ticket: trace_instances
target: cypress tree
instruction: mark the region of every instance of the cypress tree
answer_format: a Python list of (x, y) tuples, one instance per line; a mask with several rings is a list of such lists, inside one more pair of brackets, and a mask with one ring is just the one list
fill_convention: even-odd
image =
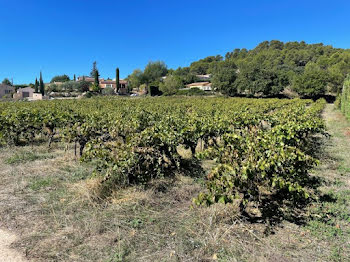
[(120, 82), (119, 73), (119, 68), (116, 68), (116, 89), (118, 93), (120, 89), (120, 83), (119, 80)]
[(99, 85), (99, 73), (97, 69), (95, 72), (94, 86), (93, 84), (94, 89), (93, 87), (94, 90), (92, 91), (99, 92), (101, 91)]
[(94, 77), (97, 70), (98, 70), (96, 64), (97, 64), (96, 60), (94, 63), (93, 61), (93, 67), (90, 73), (90, 77)]
[(95, 76), (94, 82), (95, 86), (99, 86), (99, 73), (97, 69), (95, 72), (94, 78)]
[(39, 91), (39, 83), (36, 77), (35, 82), (35, 87), (34, 85), (35, 89), (35, 93), (38, 93)]
[(42, 76), (42, 72), (40, 72), (40, 78), (39, 82), (40, 88), (40, 92), (44, 97), (45, 92), (43, 79)]
[(76, 81), (76, 77), (75, 73), (73, 78), (74, 82)]

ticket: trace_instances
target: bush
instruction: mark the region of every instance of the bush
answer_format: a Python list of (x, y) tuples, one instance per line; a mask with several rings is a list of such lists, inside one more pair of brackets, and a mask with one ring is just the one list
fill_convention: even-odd
[(115, 93), (114, 89), (110, 87), (105, 87), (107, 88), (102, 89), (102, 94), (105, 95), (115, 95)]

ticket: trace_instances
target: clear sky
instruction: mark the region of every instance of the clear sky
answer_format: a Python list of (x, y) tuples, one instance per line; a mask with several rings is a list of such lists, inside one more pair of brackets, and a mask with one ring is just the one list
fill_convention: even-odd
[(0, 0), (0, 82), (4, 77), (13, 78), (15, 84), (33, 82), (42, 70), (45, 83), (58, 74), (78, 75), (89, 74), (92, 66), (92, 62), (96, 60), (101, 77), (114, 77), (116, 66), (120, 68), (121, 76), (125, 77), (136, 68), (143, 68), (149, 61), (162, 60), (171, 68), (188, 65), (193, 61), (211, 55), (223, 54), (236, 48), (253, 48), (263, 40), (299, 41), (303, 40), (309, 43), (322, 43), (336, 47), (350, 48), (350, 1), (300, 0), (173, 0), (49, 0)]

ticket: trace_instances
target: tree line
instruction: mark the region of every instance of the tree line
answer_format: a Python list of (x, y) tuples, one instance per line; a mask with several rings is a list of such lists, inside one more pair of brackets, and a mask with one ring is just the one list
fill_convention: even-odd
[(161, 61), (149, 62), (143, 71), (138, 68), (128, 77), (129, 83), (133, 89), (148, 86), (158, 87), (164, 94), (172, 94), (187, 84), (198, 81), (197, 75), (211, 74), (212, 87), (217, 91), (230, 96), (242, 95), (247, 96), (275, 96), (285, 92), (304, 97), (317, 97), (327, 94), (339, 94), (346, 76), (350, 71), (350, 50), (337, 48), (322, 44), (308, 44), (303, 41), (299, 42), (288, 42), (284, 43), (276, 40), (262, 42), (253, 49), (249, 50), (242, 48), (227, 52), (224, 57), (220, 55), (210, 56), (193, 62), (187, 67), (180, 67), (175, 70), (167, 68), (166, 64)]

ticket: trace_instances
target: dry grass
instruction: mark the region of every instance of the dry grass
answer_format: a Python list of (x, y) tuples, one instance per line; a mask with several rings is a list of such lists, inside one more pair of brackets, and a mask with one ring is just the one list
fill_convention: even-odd
[[(0, 227), (12, 228), (21, 237), (14, 246), (33, 261), (279, 261), (350, 261), (349, 217), (350, 185), (350, 147), (349, 138), (344, 133), (350, 126), (341, 115), (328, 107), (325, 114), (332, 138), (326, 142), (322, 165), (315, 170), (315, 175), (323, 177), (325, 183), (320, 189), (322, 194), (326, 198), (314, 203), (304, 212), (309, 218), (306, 224), (302, 225), (285, 221), (273, 229), (264, 224), (250, 224), (237, 215), (237, 206), (216, 204), (208, 208), (191, 208), (192, 200), (204, 187), (202, 178), (190, 177), (179, 174), (172, 180), (156, 180), (148, 188), (131, 187), (114, 192), (107, 200), (99, 201), (99, 180), (90, 176), (92, 168), (75, 160), (71, 151), (64, 152), (64, 146), (57, 144), (50, 151), (44, 146), (18, 148), (0, 148)], [(16, 164), (5, 162), (16, 154), (22, 156)], [(34, 151), (34, 156), (26, 159), (25, 152)], [(203, 163), (203, 168), (208, 169), (213, 163)], [(184, 154), (191, 154), (183, 149)]]

